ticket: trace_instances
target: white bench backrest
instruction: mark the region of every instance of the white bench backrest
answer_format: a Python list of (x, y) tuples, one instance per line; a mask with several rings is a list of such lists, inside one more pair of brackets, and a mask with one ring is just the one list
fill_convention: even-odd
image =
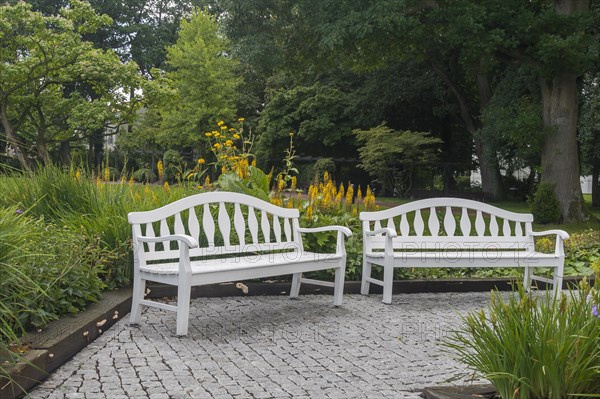
[[(529, 234), (532, 228), (533, 216), (529, 214), (514, 213), (490, 205), (475, 201), (455, 198), (433, 198), (412, 202), (382, 211), (370, 212), (361, 212), (360, 219), (363, 224), (363, 231), (373, 231), (383, 227), (393, 229), (398, 235), (393, 241), (395, 249), (418, 250), (432, 249), (437, 250), (477, 250), (494, 249), (511, 250), (531, 248), (534, 238)], [(385, 248), (385, 237), (381, 235), (368, 237), (364, 235), (366, 250), (370, 251)]]
[(136, 238), (140, 236), (154, 237), (175, 234), (187, 234), (198, 240), (199, 248), (190, 249), (190, 257), (222, 256), (265, 251), (296, 250), (302, 247), (301, 237), (297, 231), (299, 214), (299, 210), (278, 207), (257, 198), (243, 194), (228, 192), (207, 192), (187, 197), (154, 210), (129, 213), (128, 220), (132, 225), (134, 245), (139, 245), (138, 250), (143, 248), (139, 261), (143, 262), (179, 258), (179, 253), (176, 241), (169, 244), (154, 243), (138, 244)]

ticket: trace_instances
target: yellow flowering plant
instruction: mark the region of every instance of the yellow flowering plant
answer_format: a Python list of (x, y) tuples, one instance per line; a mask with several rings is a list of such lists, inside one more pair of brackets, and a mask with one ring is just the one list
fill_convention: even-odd
[(244, 126), (244, 118), (239, 118), (232, 128), (223, 121), (217, 123), (218, 129), (204, 134), (216, 159), (211, 165), (221, 172), (215, 184), (222, 190), (245, 193), (269, 201), (269, 177), (261, 170), (255, 166), (255, 158), (251, 151), (253, 143), (253, 138), (251, 132), (246, 136)]

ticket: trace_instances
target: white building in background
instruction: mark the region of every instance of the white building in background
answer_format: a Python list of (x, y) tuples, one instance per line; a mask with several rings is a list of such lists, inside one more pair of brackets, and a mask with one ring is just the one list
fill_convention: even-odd
[(580, 178), (582, 193), (585, 194), (591, 194), (592, 192), (592, 176), (581, 176)]
[[(592, 176), (580, 176), (581, 189), (583, 194), (592, 194)], [(471, 184), (472, 186), (476, 185), (481, 186), (481, 175), (478, 169), (471, 172)], [(515, 177), (521, 180), (525, 179), (529, 175), (529, 171), (525, 169), (515, 172)]]

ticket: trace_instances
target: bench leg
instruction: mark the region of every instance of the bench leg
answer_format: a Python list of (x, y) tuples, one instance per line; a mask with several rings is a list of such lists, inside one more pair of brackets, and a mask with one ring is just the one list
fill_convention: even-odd
[(302, 273), (294, 273), (292, 276), (292, 283), (290, 291), (290, 298), (294, 298), (298, 297), (300, 288), (300, 280), (302, 276)]
[(133, 287), (132, 302), (132, 306), (130, 316), (130, 324), (139, 324), (141, 317), (142, 305), (139, 303), (144, 299), (144, 295), (146, 287), (146, 280), (142, 279), (138, 276), (134, 276)]
[(523, 285), (526, 292), (530, 292), (531, 288), (532, 280), (533, 268), (526, 266), (524, 269), (524, 278)]
[(384, 269), (384, 279), (383, 294), (383, 298), (382, 302), (386, 304), (391, 304), (392, 300), (393, 279), (393, 275), (394, 269), (392, 266), (385, 266)]
[[(345, 267), (340, 267), (335, 270), (334, 294), (334, 306), (341, 306), (343, 299), (344, 284), (345, 276)], [(345, 265), (345, 260), (344, 263)]]
[(188, 331), (189, 317), (190, 302), (191, 290), (191, 286), (188, 284), (179, 284), (178, 288), (177, 307), (177, 322), (176, 335), (180, 336), (187, 335)]
[(564, 265), (560, 265), (562, 266), (555, 267), (554, 270), (553, 283), (553, 287), (554, 297), (558, 299), (562, 290), (563, 280)]
[(370, 283), (367, 279), (371, 277), (371, 275), (372, 265), (365, 260), (363, 259), (362, 275), (361, 292), (362, 295), (368, 295), (369, 293), (370, 287)]

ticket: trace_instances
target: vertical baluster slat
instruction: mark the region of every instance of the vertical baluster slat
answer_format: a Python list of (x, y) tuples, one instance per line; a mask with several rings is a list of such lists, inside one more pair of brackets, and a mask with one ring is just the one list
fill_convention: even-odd
[(215, 224), (213, 218), (211, 214), (209, 205), (204, 203), (203, 212), (203, 218), (202, 216), (204, 234), (206, 235), (209, 248), (210, 247), (214, 247), (215, 243), (214, 239), (215, 231)]
[(482, 212), (478, 210), (477, 213), (475, 223), (476, 233), (477, 231), (478, 236), (484, 236), (485, 232), (485, 223), (482, 214)]
[[(168, 226), (168, 224), (166, 219), (161, 219), (160, 224), (160, 236), (163, 237), (171, 235), (171, 232)], [(171, 242), (167, 241), (163, 241), (162, 244), (163, 250), (166, 251), (170, 249), (170, 246)]]
[(177, 213), (175, 216), (174, 230), (175, 234), (186, 234), (184, 225), (183, 224), (181, 216), (181, 213)]
[(230, 241), (231, 221), (225, 205), (222, 201), (220, 204), (219, 202), (218, 223), (219, 229), (221, 233), (225, 246), (231, 246)]
[(523, 236), (522, 224), (519, 222), (515, 222), (515, 236)]
[(440, 224), (439, 221), (435, 207), (431, 207), (430, 210), (430, 215), (428, 221), (428, 226), (431, 236), (435, 237), (439, 235)]
[(444, 230), (449, 237), (453, 237), (455, 233), (456, 227), (456, 222), (453, 215), (451, 207), (447, 206), (446, 208), (446, 212), (444, 218)]
[(508, 220), (506, 219), (504, 219), (503, 223), (503, 227), (502, 232), (503, 230), (503, 236), (507, 237), (510, 236), (511, 236), (511, 227)]
[(290, 242), (292, 241), (292, 237), (290, 220), (289, 218), (285, 218), (284, 221), (284, 231), (286, 239), (286, 242)]
[(265, 243), (270, 243), (270, 226), (268, 218), (266, 212), (261, 210), (261, 227)]
[(496, 217), (495, 215), (490, 215), (490, 222), (489, 227), (491, 236), (496, 237), (497, 237), (499, 232), (499, 228)]
[(381, 223), (381, 221), (380, 220), (376, 220), (374, 226), (374, 230), (380, 230), (382, 228)]
[(273, 231), (275, 240), (277, 243), (281, 243), (281, 227), (279, 219), (276, 215), (273, 215)]
[(244, 218), (239, 203), (235, 203), (234, 220), (234, 226), (239, 240), (239, 244), (241, 248), (245, 246), (245, 233), (246, 227)]
[(462, 208), (461, 218), (460, 221), (460, 225), (461, 231), (463, 236), (470, 236), (471, 230), (471, 222), (469, 217), (467, 208)]
[[(154, 231), (153, 224), (151, 223), (147, 223), (146, 225), (145, 236), (150, 237), (155, 237), (155, 233)], [(149, 252), (154, 252), (155, 250), (155, 243), (151, 242), (149, 242), (147, 243)]]
[(396, 231), (393, 218), (388, 218), (386, 228), (393, 230), (391, 231)]
[(254, 244), (258, 244), (258, 223), (256, 215), (253, 207), (249, 206), (248, 209), (248, 225), (251, 235), (253, 243)]
[(407, 218), (406, 213), (405, 213), (401, 215), (400, 226), (400, 231), (402, 236), (408, 236), (410, 232), (410, 227)]
[(414, 226), (416, 236), (423, 236), (424, 230), (424, 222), (421, 214), (421, 210), (419, 209), (415, 211)]

